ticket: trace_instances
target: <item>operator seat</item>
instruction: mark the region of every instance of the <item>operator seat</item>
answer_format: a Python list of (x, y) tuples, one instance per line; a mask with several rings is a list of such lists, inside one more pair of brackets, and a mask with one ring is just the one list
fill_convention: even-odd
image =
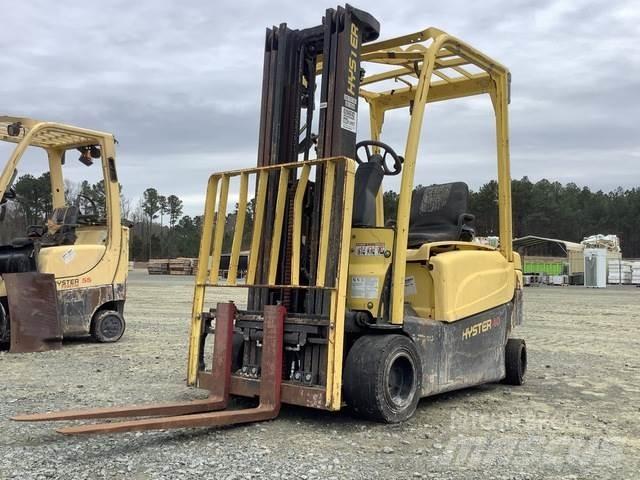
[(79, 210), (77, 206), (68, 206), (61, 208), (55, 208), (50, 218), (47, 222), (47, 227), (45, 232), (40, 239), (40, 243), (42, 247), (65, 245), (71, 245), (75, 243), (77, 236), (75, 232), (77, 225)]
[(35, 259), (38, 247), (46, 247), (75, 244), (77, 237), (75, 232), (79, 210), (74, 205), (62, 208), (56, 208), (47, 222), (46, 229), (42, 236), (37, 236), (14, 239), (10, 245), (0, 245), (0, 274), (36, 271), (36, 263)]
[(433, 185), (421, 188), (413, 192), (411, 204), (408, 239), (408, 248), (418, 248), (425, 243), (444, 241), (472, 241), (475, 233), (473, 226), (474, 215), (466, 213), (468, 204), (469, 192), (467, 184), (463, 182), (454, 182), (445, 184)]

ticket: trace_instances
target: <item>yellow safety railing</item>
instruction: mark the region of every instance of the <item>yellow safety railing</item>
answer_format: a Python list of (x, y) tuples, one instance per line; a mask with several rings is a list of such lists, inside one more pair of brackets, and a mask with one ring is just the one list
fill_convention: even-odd
[[(342, 356), (342, 325), (344, 317), (355, 168), (355, 161), (345, 157), (336, 157), (217, 173), (210, 176), (208, 183), (193, 306), (189, 354), (188, 384), (195, 384), (197, 379), (198, 358), (206, 287), (309, 288), (331, 291), (329, 356)], [(321, 194), (320, 227), (318, 235), (318, 251), (313, 253), (315, 260), (315, 277), (302, 284), (300, 274), (305, 193), (314, 167), (316, 171), (316, 195)], [(239, 192), (237, 213), (233, 230), (228, 272), (226, 280), (220, 280), (222, 251), (229, 202), (230, 184), (239, 177)], [(255, 181), (255, 206), (247, 271), (244, 283), (238, 283), (238, 266), (240, 261), (242, 240), (245, 234), (246, 214), (249, 197), (249, 185)], [(285, 284), (276, 284), (282, 242), (289, 232), (284, 232), (285, 208), (287, 195), (291, 195), (292, 217), (290, 259), (290, 280)], [(276, 196), (276, 206), (271, 229), (264, 228), (268, 202), (267, 193), (271, 185), (271, 194)], [(328, 372), (328, 386), (336, 381), (335, 388), (328, 388), (328, 394), (335, 398), (327, 400), (334, 403), (339, 401), (340, 372)], [(271, 233), (269, 252), (259, 252), (261, 241), (269, 229)]]
[[(328, 248), (332, 215), (343, 215), (344, 205), (334, 205), (336, 199), (334, 193), (336, 178), (341, 178), (345, 184), (353, 181), (354, 164), (352, 160), (342, 157), (337, 157), (218, 173), (211, 175), (208, 185), (202, 237), (200, 247), (197, 286), (222, 286), (292, 288), (334, 288), (334, 281), (326, 282), (326, 271), (328, 260), (335, 259), (334, 254), (329, 258)], [(313, 166), (323, 168), (321, 221), (316, 276), (309, 284), (300, 284), (300, 268), (302, 237), (303, 201)], [(290, 264), (291, 270), (291, 281), (283, 285), (275, 285), (279, 264), (285, 211), (283, 207), (286, 203), (290, 179), (296, 182), (293, 197), (293, 227)], [(265, 219), (269, 178), (273, 178), (276, 173), (277, 196), (270, 248), (268, 254), (268, 264), (266, 280), (261, 282), (257, 277), (258, 267), (258, 248), (265, 232)], [(227, 215), (229, 211), (229, 201), (230, 183), (235, 177), (239, 177), (239, 193), (237, 213), (235, 220), (227, 279), (220, 280), (222, 249)], [(238, 267), (240, 259), (242, 240), (244, 236), (250, 183), (255, 178), (255, 208), (247, 273), (244, 284), (238, 285)]]

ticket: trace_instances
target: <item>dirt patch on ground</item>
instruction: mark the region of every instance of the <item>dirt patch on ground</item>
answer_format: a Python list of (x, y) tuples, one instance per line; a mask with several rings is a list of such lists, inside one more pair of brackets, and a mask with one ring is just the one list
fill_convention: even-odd
[[(464, 478), (527, 479), (550, 478), (636, 478), (640, 467), (640, 333), (640, 288), (616, 287), (598, 291), (581, 288), (543, 287), (525, 290), (525, 325), (516, 333), (527, 340), (529, 352), (528, 382), (522, 387), (488, 385), (422, 400), (413, 419), (401, 425), (382, 425), (353, 419), (346, 413), (330, 413), (285, 406), (276, 421), (233, 428), (140, 433), (87, 437), (64, 437), (54, 433), (52, 424), (22, 424), (8, 421), (10, 415), (59, 409), (204, 398), (206, 392), (185, 387), (187, 337), (194, 277), (150, 277), (138, 270), (131, 275), (126, 315), (129, 327), (121, 343), (103, 345), (82, 341), (68, 341), (62, 350), (36, 354), (0, 355), (0, 478), (21, 480), (50, 478), (77, 479), (118, 478), (136, 479), (349, 478)], [(244, 298), (233, 289), (221, 289), (207, 302), (234, 300), (244, 307)]]

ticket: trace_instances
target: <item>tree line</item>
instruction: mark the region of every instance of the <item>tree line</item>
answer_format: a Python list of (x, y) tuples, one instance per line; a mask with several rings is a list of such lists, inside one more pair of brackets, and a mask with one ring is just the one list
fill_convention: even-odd
[[(193, 216), (183, 215), (184, 203), (176, 194), (161, 195), (156, 188), (147, 188), (136, 206), (132, 208), (129, 200), (121, 195), (121, 206), (122, 220), (130, 224), (130, 256), (132, 260), (145, 261), (151, 258), (197, 257), (203, 220), (201, 215)], [(37, 177), (29, 174), (21, 175), (15, 183), (16, 198), (14, 202), (9, 202), (6, 217), (0, 228), (0, 244), (8, 243), (14, 238), (23, 237), (30, 225), (43, 225), (52, 213), (52, 203), (50, 174), (46, 172)], [(86, 181), (79, 183), (65, 181), (65, 198), (68, 205), (77, 205), (82, 213), (94, 215), (100, 218), (106, 218), (106, 194), (103, 179), (93, 185)], [(223, 251), (230, 251), (238, 205), (235, 210), (227, 216), (223, 240)], [(247, 205), (246, 226), (241, 247), (245, 250), (249, 248), (255, 201), (251, 200)]]
[[(609, 192), (595, 191), (569, 183), (565, 185), (544, 179), (534, 183), (525, 177), (512, 181), (513, 223), (514, 236), (535, 235), (579, 242), (585, 237), (598, 233), (619, 235), (625, 257), (640, 258), (640, 231), (635, 224), (640, 218), (640, 188), (623, 189), (619, 188)], [(161, 195), (156, 188), (147, 188), (138, 203), (133, 209), (128, 199), (121, 197), (123, 218), (133, 222), (130, 232), (130, 258), (136, 260), (182, 256), (197, 257), (203, 220), (201, 216), (183, 215), (184, 203), (177, 195)], [(38, 177), (26, 174), (19, 177), (15, 184), (17, 195), (0, 229), (0, 242), (7, 243), (12, 237), (23, 236), (29, 225), (42, 224), (52, 210), (49, 173), (45, 173)], [(475, 227), (478, 236), (498, 235), (498, 182), (491, 181), (470, 193), (468, 213), (476, 215)], [(65, 194), (69, 204), (76, 202), (82, 209), (96, 209), (99, 216), (105, 216), (106, 199), (103, 181), (91, 185), (86, 181), (79, 184), (65, 182)], [(238, 205), (226, 216), (222, 252), (230, 252)], [(249, 249), (255, 206), (252, 199), (248, 204), (241, 249)], [(383, 195), (386, 219), (396, 219), (398, 193), (387, 190)]]
[[(537, 182), (531, 182), (527, 176), (512, 181), (513, 234), (515, 238), (533, 235), (570, 241), (578, 243), (588, 236), (596, 234), (616, 234), (620, 239), (624, 256), (628, 258), (640, 258), (640, 229), (635, 225), (640, 219), (640, 186), (629, 189), (618, 188), (610, 192), (592, 191), (588, 186), (580, 187), (573, 183), (564, 184), (543, 179)], [(490, 181), (475, 191), (470, 191), (468, 212), (475, 215), (475, 226), (476, 234), (482, 236), (497, 236), (499, 231), (498, 210), (498, 185), (496, 181)], [(384, 192), (385, 218), (395, 218), (398, 193), (391, 191)], [(423, 187), (419, 184), (416, 189)]]

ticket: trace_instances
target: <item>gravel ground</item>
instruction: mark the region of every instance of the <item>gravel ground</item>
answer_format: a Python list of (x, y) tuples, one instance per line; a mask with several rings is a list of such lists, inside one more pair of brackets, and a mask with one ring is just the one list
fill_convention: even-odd
[[(62, 350), (36, 354), (0, 355), (0, 479), (165, 479), (324, 478), (347, 479), (397, 478), (478, 479), (599, 478), (636, 479), (640, 470), (640, 334), (640, 289), (615, 287), (600, 291), (569, 287), (530, 288), (525, 291), (526, 323), (518, 334), (527, 340), (529, 355), (528, 383), (521, 387), (488, 385), (422, 400), (414, 417), (402, 425), (383, 425), (353, 419), (345, 413), (331, 413), (284, 406), (277, 421), (229, 428), (154, 432), (85, 437), (64, 437), (53, 432), (53, 425), (9, 422), (8, 417), (19, 413), (85, 407), (205, 398), (206, 392), (185, 387), (185, 372), (188, 323), (193, 277), (150, 277), (136, 270), (130, 277), (127, 315), (128, 329), (122, 341), (108, 346), (81, 341), (67, 341)], [(242, 307), (242, 299), (225, 289), (210, 301), (235, 299)]]

